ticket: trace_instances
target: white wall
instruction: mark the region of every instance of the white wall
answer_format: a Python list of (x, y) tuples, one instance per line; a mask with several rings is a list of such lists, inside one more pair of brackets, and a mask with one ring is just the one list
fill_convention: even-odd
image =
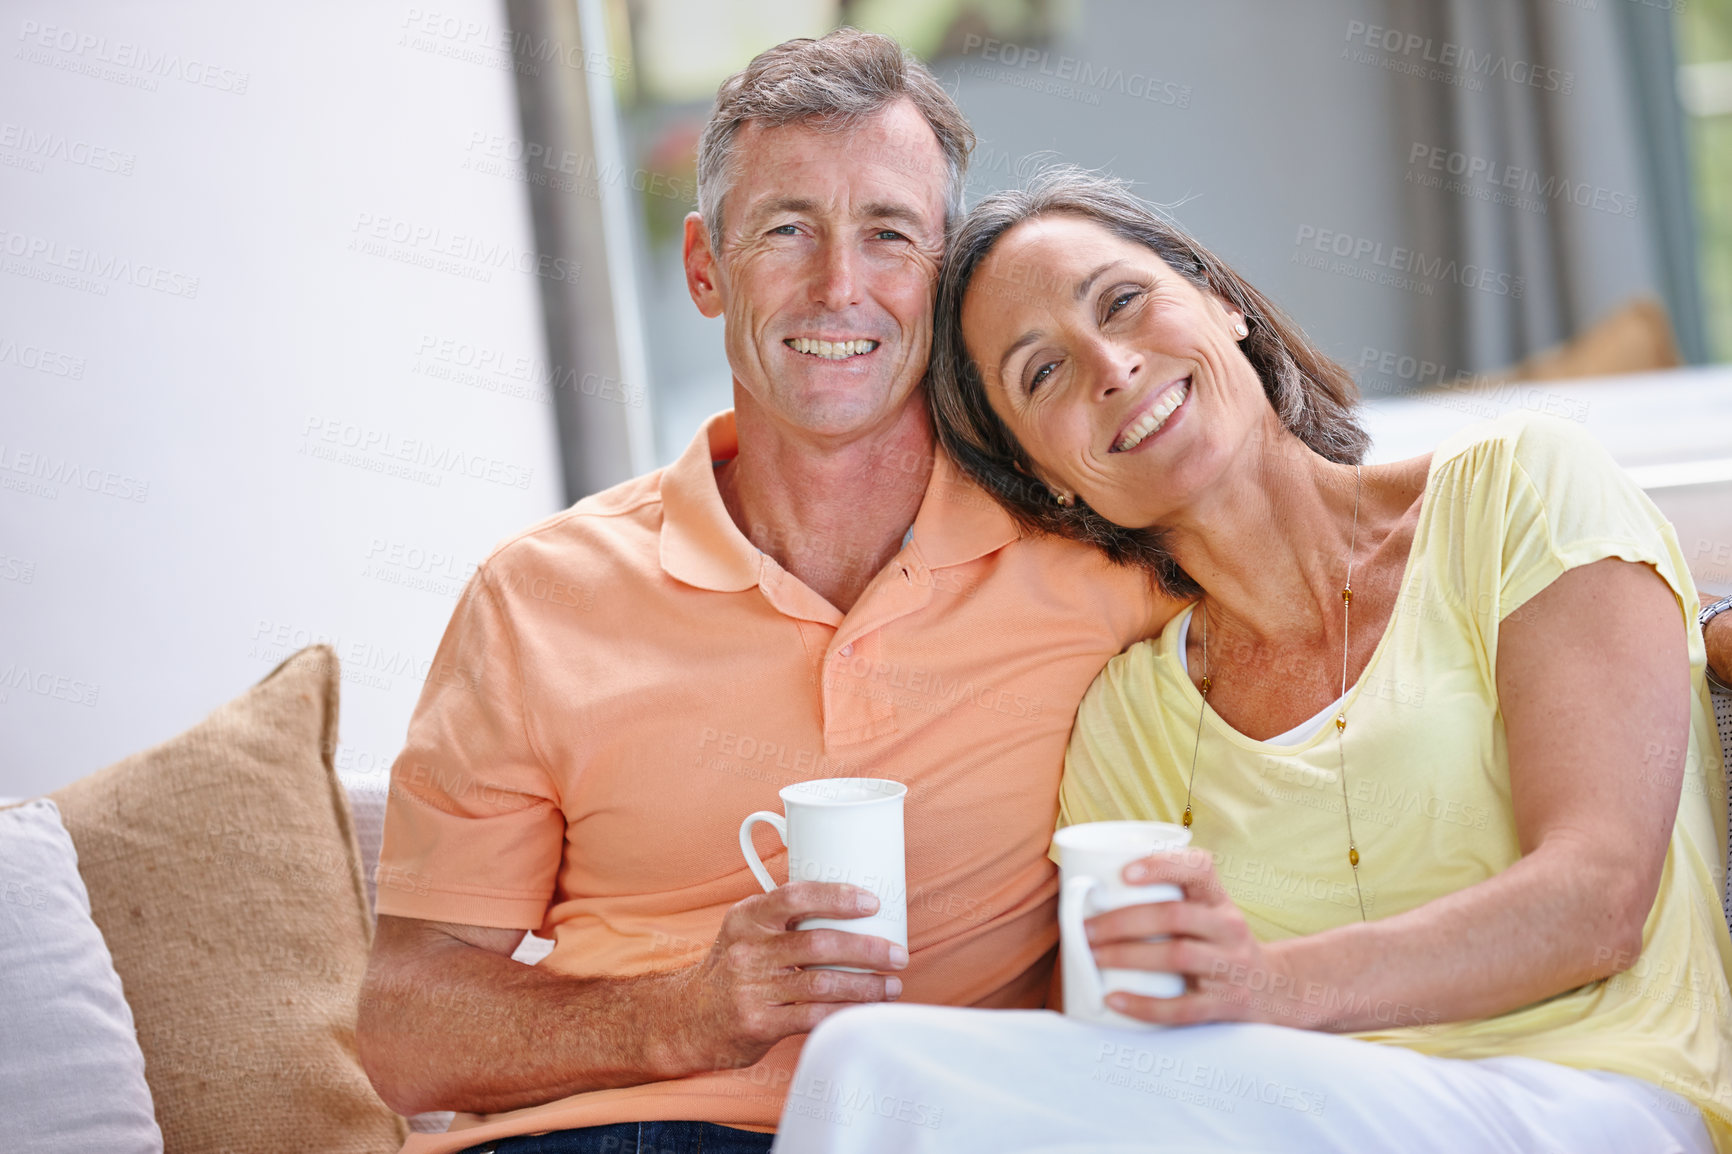
[(544, 363), (528, 202), (518, 181), (473, 167), (472, 141), (519, 134), (501, 9), (480, 0), (440, 0), (444, 19), (414, 18), (411, 5), (29, 2), (7, 6), (0, 78), (0, 795), (44, 792), (189, 726), (314, 638), (334, 641), (345, 666), (339, 763), (349, 773), (381, 772), (394, 754), (462, 579), (493, 543), (562, 504), (548, 391), (522, 381)]

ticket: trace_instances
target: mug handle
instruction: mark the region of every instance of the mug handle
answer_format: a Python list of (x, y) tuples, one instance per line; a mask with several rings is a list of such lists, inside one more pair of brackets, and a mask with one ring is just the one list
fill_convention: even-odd
[(1077, 974), (1079, 988), (1089, 1012), (1097, 1012), (1104, 1006), (1101, 974), (1086, 937), (1084, 911), (1088, 898), (1098, 884), (1095, 878), (1088, 876), (1077, 876), (1066, 882), (1061, 897), (1059, 915), (1064, 968), (1067, 973)]
[(762, 822), (773, 825), (785, 847), (787, 843), (787, 828), (784, 816), (768, 811), (757, 811), (748, 816), (741, 825), (739, 835), (740, 848), (751, 871), (766, 893), (776, 889), (777, 885), (761, 861), (752, 839), (752, 828), (757, 823)]

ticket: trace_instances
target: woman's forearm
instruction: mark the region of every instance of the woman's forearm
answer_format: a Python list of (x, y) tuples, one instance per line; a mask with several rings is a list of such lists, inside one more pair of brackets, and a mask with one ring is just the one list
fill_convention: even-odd
[(1337, 1032), (1355, 1032), (1490, 1017), (1519, 1008), (1628, 968), (1641, 949), (1641, 928), (1654, 893), (1637, 893), (1628, 875), (1587, 846), (1559, 836), (1498, 875), (1395, 916), (1268, 945), (1280, 989), (1264, 994), (1274, 1021)]
[(1379, 1020), (1379, 1010), (1396, 998), (1437, 1022), (1501, 1014), (1628, 968), (1641, 950), (1641, 931), (1657, 892), (1679, 801), (1690, 724), (1688, 658), (1676, 599), (1648, 566), (1610, 559), (1568, 570), (1500, 623), (1496, 678), (1509, 758), (1511, 801), (1524, 856), (1495, 877), (1393, 917), (1270, 947), (1292, 969), (1295, 982), (1313, 982), (1328, 1007), (1318, 1026), (1337, 1031), (1367, 1030), (1397, 1024)]

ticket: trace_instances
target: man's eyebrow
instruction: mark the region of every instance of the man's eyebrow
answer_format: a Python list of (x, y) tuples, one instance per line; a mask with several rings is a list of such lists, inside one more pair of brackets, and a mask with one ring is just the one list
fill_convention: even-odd
[(928, 223), (917, 210), (905, 204), (890, 202), (871, 202), (861, 206), (858, 215), (864, 219), (881, 219), (901, 222), (909, 225), (922, 226)]
[[(923, 226), (928, 223), (918, 210), (904, 203), (885, 201), (875, 201), (860, 205), (854, 215), (859, 220), (889, 220), (912, 226)], [(780, 196), (761, 202), (752, 208), (752, 218), (758, 218), (784, 213), (808, 213), (820, 211), (819, 203), (811, 198), (794, 196)]]
[(815, 211), (818, 203), (810, 198), (783, 196), (761, 202), (753, 208), (752, 215), (757, 218), (784, 212), (802, 213)]

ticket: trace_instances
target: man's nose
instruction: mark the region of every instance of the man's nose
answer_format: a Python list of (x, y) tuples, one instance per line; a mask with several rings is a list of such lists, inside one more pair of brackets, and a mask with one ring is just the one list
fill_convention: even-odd
[(829, 240), (820, 246), (816, 253), (817, 267), (814, 271), (812, 291), (814, 302), (832, 310), (845, 308), (859, 303), (859, 280), (858, 255), (850, 244), (839, 240)]

